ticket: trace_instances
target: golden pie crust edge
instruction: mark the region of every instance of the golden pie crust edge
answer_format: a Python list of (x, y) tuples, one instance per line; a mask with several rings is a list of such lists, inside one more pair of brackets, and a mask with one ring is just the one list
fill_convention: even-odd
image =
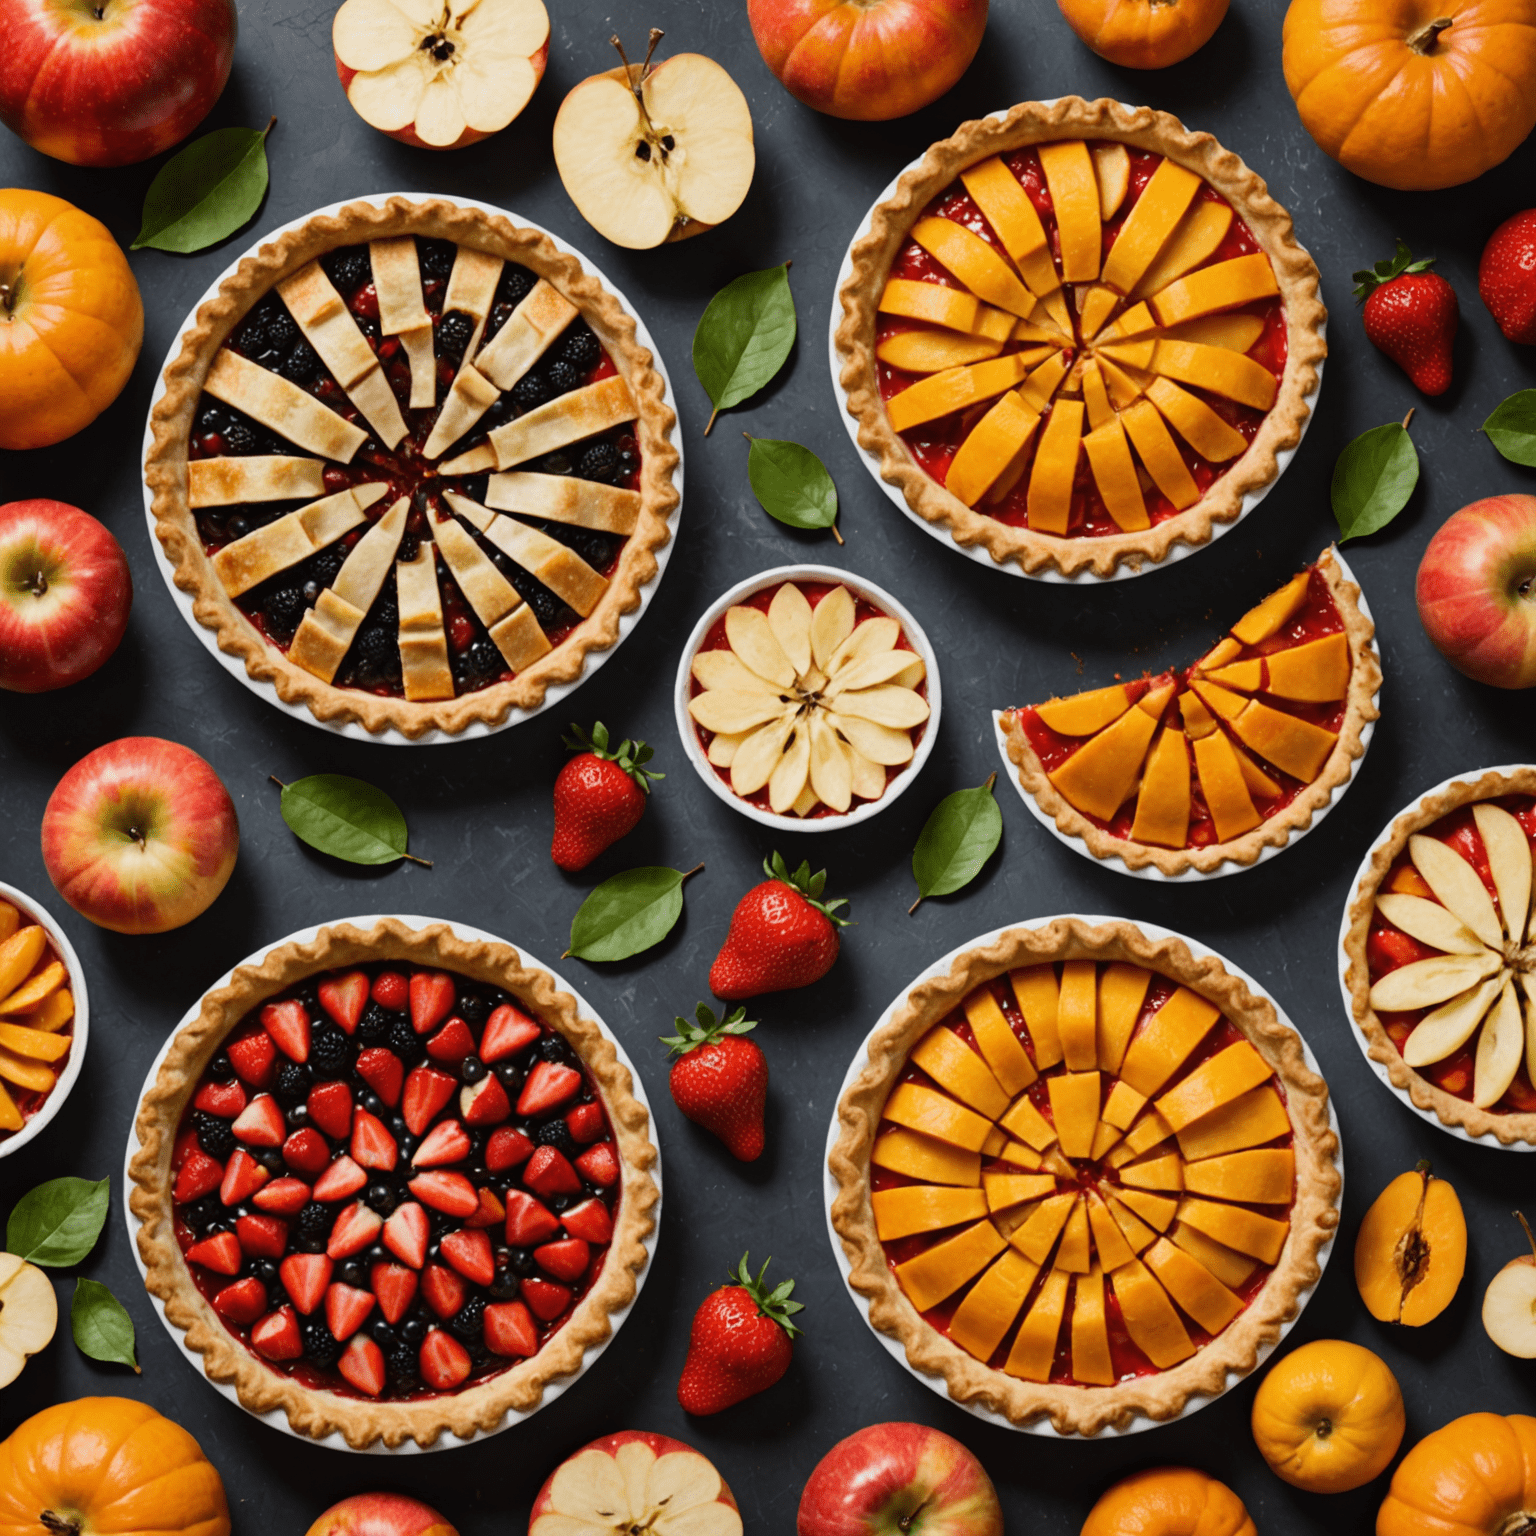
[[(338, 1432), (355, 1451), (381, 1441), (392, 1449), (410, 1439), (429, 1447), (445, 1432), (465, 1438), (498, 1427), (507, 1411), (529, 1412), (540, 1404), (546, 1385), (579, 1369), (587, 1349), (610, 1337), (612, 1314), (634, 1300), (660, 1193), (649, 1171), (657, 1162), (646, 1109), (633, 1095), (631, 1075), (596, 1024), (580, 1016), (578, 1002), (506, 943), (460, 939), (442, 922), (415, 930), (395, 919), (384, 919), (366, 931), (345, 923), (323, 928), (312, 941), (279, 945), (257, 966), (240, 966), (227, 985), (205, 995), (198, 1018), (179, 1030), (134, 1122), (141, 1148), (130, 1161), (130, 1209), (141, 1224), (136, 1239), (149, 1293), (163, 1301), (165, 1316), (201, 1359), (211, 1381), (233, 1385), (242, 1406), (259, 1415), (282, 1409), (294, 1431), (317, 1440)], [(259, 1003), (318, 970), (390, 958), (447, 968), (510, 992), (570, 1042), (597, 1083), (613, 1126), (623, 1175), (614, 1232), (601, 1274), (565, 1324), (536, 1355), (468, 1389), (418, 1402), (378, 1402), (311, 1389), (271, 1369), (230, 1334), (192, 1280), (173, 1233), (171, 1160), (181, 1115), (204, 1069), (230, 1031)]]
[(1393, 1087), (1407, 1095), (1416, 1108), (1433, 1112), (1445, 1127), (1463, 1129), (1471, 1138), (1494, 1137), (1505, 1147), (1517, 1142), (1536, 1145), (1536, 1113), (1495, 1114), (1447, 1092), (1408, 1066), (1369, 1003), (1370, 982), (1367, 945), (1377, 891), (1411, 836), (1465, 805), (1513, 794), (1536, 795), (1536, 766), (1517, 766), (1507, 773), (1491, 769), (1425, 796), (1394, 820), (1388, 836), (1372, 855), (1368, 866), (1353, 890), (1347, 910), (1347, 926), (1342, 945), (1346, 959), (1345, 981), (1353, 1020), (1365, 1038), (1370, 1059), (1385, 1067)]
[[(435, 728), (453, 736), (473, 724), (499, 725), (512, 709), (537, 709), (550, 687), (580, 678), (589, 653), (617, 642), (621, 618), (639, 607), (641, 589), (658, 574), (656, 552), (671, 539), (670, 518), (681, 500), (673, 478), (680, 457), (671, 440), (676, 421), (651, 352), (637, 342), (635, 321), (605, 287), (541, 233), (518, 227), (506, 218), (438, 199), (415, 200), (396, 196), (382, 205), (351, 203), (333, 215), (316, 215), (247, 256), (198, 312), (177, 355), (165, 369), (165, 393), (151, 412), (152, 445), (144, 463), (158, 537), (200, 624), (216, 632), (219, 649), (242, 660), (249, 677), (272, 685), (283, 703), (301, 704), (325, 724), (359, 724), (373, 735), (392, 729), (412, 740)], [(581, 312), (629, 385), (639, 410), (635, 430), (642, 456), (640, 516), (600, 603), (561, 644), (514, 678), (450, 700), (416, 703), (328, 684), (299, 667), (263, 639), (226, 593), (204, 551), (187, 496), (187, 445), (203, 383), (219, 347), (261, 297), (307, 262), (337, 247), (405, 234), (446, 239), (501, 256), (552, 282)]]
[[(1263, 179), (1207, 132), (1190, 132), (1170, 113), (1068, 95), (1052, 103), (1022, 102), (999, 118), (964, 122), (952, 137), (932, 145), (920, 163), (902, 175), (892, 196), (873, 209), (869, 231), (852, 247), (852, 272), (838, 293), (844, 313), (835, 334), (847, 411), (859, 421), (858, 444), (881, 458), (880, 474), (923, 520), (942, 526), (963, 549), (980, 545), (998, 565), (1014, 559), (1027, 575), (1052, 568), (1069, 577), (1085, 571), (1106, 579), (1122, 563), (1134, 570), (1162, 561), (1177, 542), (1199, 547), (1211, 539), (1215, 525), (1236, 521), (1247, 493), (1269, 486), (1279, 474), (1278, 453), (1297, 447), (1310, 410), (1305, 397), (1316, 387), (1327, 348), (1321, 332), (1327, 313), (1319, 297), (1319, 272), (1313, 259), (1295, 241), (1291, 216), (1271, 196)], [(1009, 525), (968, 507), (918, 465), (904, 441), (891, 427), (879, 390), (875, 345), (877, 306), (892, 261), (925, 207), (967, 167), (996, 154), (1065, 137), (1115, 141), (1160, 154), (1201, 176), (1227, 199), (1271, 261), (1286, 311), (1288, 356), (1275, 401), (1250, 446), (1191, 507), (1142, 531), (1070, 539)]]
[(1293, 833), (1309, 828), (1314, 816), (1330, 804), (1336, 789), (1350, 781), (1356, 761), (1364, 755), (1363, 728), (1381, 714), (1374, 700), (1384, 678), (1374, 646), (1375, 625), (1359, 609), (1360, 586), (1344, 577), (1331, 547), (1314, 563), (1325, 579), (1348, 635), (1353, 663), (1343, 719), (1336, 744), (1318, 777), (1282, 809), (1239, 838), (1198, 848), (1167, 849), (1115, 837), (1077, 810), (1054, 787), (1014, 712), (1005, 716), (1004, 729), (1008, 757), (1018, 771), (1018, 783), (1065, 835), (1081, 839), (1095, 859), (1120, 858), (1131, 871), (1153, 866), (1169, 877), (1191, 870), (1211, 874), (1228, 860), (1244, 868), (1253, 865), (1267, 847), (1285, 847)]
[[(1158, 1422), (1177, 1416), (1192, 1396), (1225, 1391), (1228, 1374), (1247, 1375), (1300, 1309), (1300, 1296), (1320, 1278), (1319, 1250), (1337, 1231), (1342, 1180), (1337, 1164), (1339, 1144), (1329, 1122), (1327, 1085), (1306, 1064), (1300, 1038), (1280, 1021), (1268, 999), (1256, 996), (1215, 957), (1197, 960), (1180, 939), (1151, 940), (1132, 923), (1116, 921), (1097, 926), (1066, 917), (1041, 926), (1010, 929), (989, 945), (958, 955), (947, 975), (920, 982), (869, 1044), (869, 1063), (838, 1103), (839, 1132), (827, 1164), (840, 1185), (831, 1219), (851, 1266), (850, 1285), (869, 1300), (870, 1324), (900, 1342), (913, 1369), (943, 1379), (953, 1400), (1026, 1425), (1046, 1417), (1059, 1434), (1095, 1435), (1111, 1427), (1125, 1429), (1139, 1413)], [(1206, 997), (1258, 1050), (1285, 1086), (1296, 1158), (1296, 1192), (1286, 1244), (1263, 1289), (1231, 1325), (1187, 1360), (1164, 1372), (1102, 1388), (1024, 1382), (980, 1362), (929, 1325), (902, 1292), (877, 1237), (870, 1200), (869, 1159), (885, 1101), (921, 1035), (951, 1012), (971, 990), (1017, 966), (1076, 959), (1130, 962), (1156, 971)]]

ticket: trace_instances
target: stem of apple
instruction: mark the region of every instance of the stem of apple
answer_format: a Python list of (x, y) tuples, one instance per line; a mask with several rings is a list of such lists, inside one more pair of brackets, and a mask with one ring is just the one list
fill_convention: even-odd
[(36, 573), (29, 588), (32, 595), (39, 598), (45, 595), (49, 589), (49, 583), (45, 572), (40, 569)]

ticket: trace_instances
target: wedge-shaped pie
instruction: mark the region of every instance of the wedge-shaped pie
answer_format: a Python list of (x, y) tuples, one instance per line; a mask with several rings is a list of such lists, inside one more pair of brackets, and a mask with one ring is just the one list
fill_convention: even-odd
[(434, 728), (451, 734), (540, 704), (549, 685), (577, 680), (591, 651), (611, 646), (657, 568), (655, 553), (669, 538), (677, 457), (663, 384), (619, 301), (544, 237), (495, 216), (442, 201), (396, 198), (310, 219), (249, 257), (198, 313), (152, 413), (153, 444), (146, 465), (160, 539), (199, 620), (286, 702), (303, 702), (320, 719), (416, 737)]
[(971, 123), (935, 146), (872, 214), (869, 233), (855, 243), (836, 342), (848, 409), (860, 422), (859, 440), (916, 514), (947, 529), (956, 542), (1035, 571), (1110, 573), (1162, 560), (1176, 543), (1202, 545), (1280, 473), (1275, 454), (1298, 443), (1325, 350), (1317, 270), (1259, 177), (1207, 134), (1190, 133), (1168, 114), (1070, 97)]
[(1365, 748), (1360, 732), (1379, 712), (1374, 701), (1382, 680), (1370, 621), (1359, 608), (1359, 593), (1330, 550), (1237, 621), (1219, 642), (1191, 667), (1007, 711), (1000, 721), (1020, 785), (1064, 833), (1081, 839), (1096, 858), (1118, 858), (1132, 870), (1153, 866), (1168, 874), (1218, 871), (1225, 862), (1251, 867), (1266, 847), (1281, 847), (1348, 783)]
[(1318, 1251), (1336, 1230), (1341, 1183), (1324, 1082), (1307, 1067), (1302, 1043), (1272, 1007), (1214, 958), (1196, 959), (1181, 939), (1150, 940), (1133, 924), (1060, 919), (1010, 931), (958, 956), (947, 975), (918, 984), (869, 1042), (869, 1063), (842, 1097), (830, 1169), (840, 1184), (832, 1219), (875, 1327), (901, 1341), (916, 1370), (942, 1377), (955, 1400), (1026, 1424), (1047, 1416), (1059, 1433), (1091, 1434), (1177, 1414), (1193, 1394), (1214, 1395), (1252, 1368), (1319, 1276)]
[(1387, 1068), (1393, 1085), (1446, 1124), (1501, 1141), (1536, 1144), (1536, 906), (1532, 870), (1536, 863), (1536, 766), (1486, 771), (1431, 792), (1397, 818), (1371, 854), (1353, 894), (1345, 937), (1346, 989), (1370, 1056)]
[(320, 1439), (339, 1433), (354, 1450), (494, 1429), (509, 1410), (536, 1407), (547, 1384), (572, 1372), (634, 1297), (658, 1198), (647, 1116), (608, 1040), (549, 976), (502, 943), (461, 941), (443, 924), (414, 930), (391, 918), (366, 931), (339, 924), (306, 943), (282, 945), (205, 997), (199, 1016), (179, 1032), (139, 1110), (130, 1202), (149, 1287), (213, 1381), (233, 1383), (243, 1405), (259, 1414), (282, 1408), (296, 1432)]

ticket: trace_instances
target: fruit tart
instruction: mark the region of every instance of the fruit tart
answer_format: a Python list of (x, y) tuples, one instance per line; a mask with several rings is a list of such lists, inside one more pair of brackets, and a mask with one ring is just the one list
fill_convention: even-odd
[(1374, 700), (1382, 681), (1372, 623), (1361, 609), (1359, 588), (1346, 577), (1334, 552), (1328, 551), (1242, 617), (1194, 666), (1003, 712), (998, 721), (1020, 787), (1063, 834), (1081, 840), (1093, 858), (1120, 860), (1131, 872), (1153, 867), (1168, 876), (1251, 867), (1267, 848), (1281, 848), (1348, 785), (1366, 744), (1361, 731), (1380, 714)]
[(44, 926), (14, 903), (0, 897), (0, 1156), (11, 1141), (33, 1123), (53, 1096), (75, 1057), (75, 1005), (68, 965)]
[(1212, 138), (1152, 109), (1067, 97), (965, 124), (904, 174), (852, 250), (835, 344), (848, 411), (859, 423), (858, 440), (916, 515), (1025, 572), (1106, 577), (1163, 560), (1176, 544), (1203, 545), (1279, 475), (1278, 454), (1298, 444), (1326, 350), (1317, 270), (1260, 177)]
[(674, 423), (661, 379), (619, 300), (546, 237), (483, 210), (397, 197), (312, 217), (247, 257), (196, 315), (151, 414), (153, 441), (145, 466), (160, 540), (199, 621), (286, 703), (305, 705), (319, 720), (418, 737), (434, 729), (451, 735), (540, 705), (549, 686), (578, 680), (591, 653), (616, 643), (621, 617), (637, 608), (676, 509)]
[(633, 1301), (658, 1198), (647, 1115), (610, 1043), (552, 978), (503, 943), (460, 939), (443, 923), (415, 930), (390, 918), (365, 931), (344, 923), (278, 947), (206, 996), (197, 1017), (178, 1032), (139, 1110), (130, 1199), (148, 1286), (213, 1381), (230, 1384), (252, 1413), (284, 1412), (295, 1431), (319, 1439), (338, 1434), (355, 1449), (495, 1430), (508, 1412), (536, 1409), (548, 1384), (579, 1369), (587, 1349), (610, 1336), (612, 1315)]
[(1536, 1144), (1536, 907), (1532, 897), (1536, 842), (1536, 766), (1502, 768), (1447, 782), (1398, 816), (1366, 858), (1347, 909), (1343, 937), (1345, 994), (1370, 1058), (1384, 1067), (1393, 1086), (1446, 1125), (1474, 1137), (1494, 1136), (1501, 1144)]
[(1089, 1434), (1178, 1415), (1194, 1395), (1215, 1396), (1269, 1351), (1320, 1275), (1320, 1255), (1336, 1229), (1341, 1182), (1324, 1081), (1308, 1067), (1300, 1037), (1214, 955), (1197, 959), (1178, 936), (1149, 937), (1133, 924), (1065, 918), (1005, 931), (958, 955), (946, 974), (918, 983), (868, 1041), (868, 1063), (843, 1094), (829, 1167), (839, 1185), (831, 1216), (874, 1327), (899, 1340), (916, 1371), (942, 1378), (954, 1400), (1025, 1425), (1047, 1417), (1058, 1433)]

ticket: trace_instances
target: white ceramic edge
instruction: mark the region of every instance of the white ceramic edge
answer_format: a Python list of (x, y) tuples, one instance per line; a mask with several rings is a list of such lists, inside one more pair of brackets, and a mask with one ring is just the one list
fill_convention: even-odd
[[(869, 1301), (851, 1286), (851, 1265), (832, 1222), (832, 1205), (841, 1188), (827, 1165), (840, 1130), (838, 1107), (855, 1077), (868, 1063), (868, 1047), (873, 1035), (888, 1022), (912, 990), (926, 980), (945, 975), (961, 953), (987, 945), (1009, 931), (1073, 919), (1095, 925), (1120, 919), (1069, 913), (1011, 923), (962, 944), (931, 964), (903, 988), (877, 1021), (856, 1052), (834, 1100), (823, 1162), (824, 1202), (828, 1236), (845, 1287), (866, 1324), (883, 1347), (915, 1379), (960, 1410), (1000, 1428), (1057, 1440), (1097, 1443), (1155, 1429), (1187, 1417), (1200, 1410), (1258, 1371), (1296, 1324), (1321, 1279), (1334, 1247), (1335, 1235), (1330, 1235), (1318, 1250), (1318, 1279), (1298, 1293), (1295, 1316), (1280, 1325), (1279, 1339), (1260, 1348), (1252, 1372), (1228, 1372), (1228, 1383), (1216, 1394), (1193, 1394), (1179, 1413), (1166, 1420), (1155, 1420), (1139, 1413), (1125, 1429), (1109, 1427), (1099, 1435), (1060, 1434), (1046, 1417), (1029, 1424), (1016, 1424), (992, 1410), (955, 1401), (942, 1378), (926, 1374), (911, 1365), (900, 1342), (877, 1329), (869, 1318)], [(1137, 922), (1139, 929), (1152, 939), (1175, 938), (1186, 944), (1196, 959), (1211, 957), (1274, 1007), (1280, 1023), (1297, 1034), (1308, 1068), (1321, 1077), (1321, 1067), (1309, 1044), (1274, 996), (1249, 974), (1212, 948), (1176, 931), (1152, 923)], [(1341, 1182), (1338, 1206), (1342, 1209), (1344, 1169), (1343, 1142), (1332, 1093), (1328, 1100), (1329, 1125), (1338, 1141), (1337, 1166)]]
[[(1353, 760), (1348, 778), (1334, 788), (1327, 803), (1314, 812), (1308, 826), (1293, 830), (1284, 845), (1267, 845), (1252, 864), (1244, 865), (1228, 860), (1212, 872), (1188, 869), (1172, 876), (1152, 865), (1132, 870), (1118, 854), (1101, 857), (1092, 852), (1083, 838), (1062, 831), (1019, 782), (1017, 767), (1008, 755), (1006, 736), (1001, 724), (1003, 710), (992, 710), (995, 740), (1004, 766), (1004, 774), (1032, 815), (1055, 839), (1079, 855), (1118, 874), (1165, 883), (1188, 883), (1212, 880), (1246, 872), (1285, 852), (1320, 823), (1353, 783), (1373, 739), (1376, 720), (1367, 721), (1360, 730), (1361, 753)], [(1360, 589), (1358, 608), (1374, 627), (1374, 619), (1360, 583), (1335, 546), (1332, 553), (1343, 575)], [(1372, 704), (1379, 709), (1380, 685), (1372, 696)]]
[[(658, 1154), (651, 1173), (658, 1191), (653, 1227), (643, 1244), (648, 1258), (635, 1277), (635, 1296), (629, 1303), (611, 1314), (609, 1335), (587, 1348), (577, 1370), (547, 1385), (538, 1404), (526, 1411), (509, 1409), (495, 1428), (464, 1438), (446, 1432), (432, 1445), (424, 1448), (411, 1439), (394, 1449), (377, 1442), (358, 1451), (336, 1433), (319, 1440), (294, 1430), (283, 1410), (275, 1409), (261, 1415), (245, 1407), (232, 1384), (214, 1382), (204, 1373), (202, 1357), (187, 1346), (184, 1332), (167, 1319), (163, 1300), (145, 1293), (166, 1330), (201, 1379), (251, 1417), (298, 1440), (336, 1450), (365, 1455), (427, 1454), (481, 1441), (525, 1421), (574, 1385), (611, 1343), (633, 1309), (653, 1265), (660, 1230), (662, 1173), (655, 1118), (639, 1073), (625, 1048), (607, 1024), (563, 977), (521, 947), (484, 930), (449, 920), (398, 914), (372, 915), (334, 919), (310, 926), (269, 943), (237, 964), (258, 965), (273, 948), (312, 940), (322, 928), (345, 922), (360, 926), (377, 923), (383, 915), (416, 927), (444, 921), (459, 939), (506, 944), (518, 952), (525, 963), (539, 967), (576, 1000), (580, 1013), (595, 1025), (614, 1048), (619, 1062), (631, 1073), (633, 1095), (648, 1112), (650, 1139)], [(123, 1210), (134, 1260), (142, 1280), (148, 1272), (136, 1239), (141, 1225), (128, 1204), (133, 1185), (128, 1169), (140, 1145), (135, 1129), (129, 1131), (123, 1168)], [(200, 1013), (201, 995), (166, 1038), (149, 1069), (139, 1099), (150, 1090), (175, 1036)], [(233, 968), (207, 988), (210, 992), (229, 983)]]
[(89, 1025), (89, 1002), (84, 969), (70, 941), (52, 915), (28, 894), (4, 882), (0, 882), (0, 897), (12, 903), (41, 925), (64, 962), (75, 1002), (72, 1032), (75, 1041), (64, 1070), (39, 1111), (19, 1131), (0, 1142), (0, 1160), (12, 1154), (33, 1140), (53, 1119), (72, 1090), (81, 1070), (88, 1043)]
[(454, 736), (436, 729), (412, 740), (391, 729), (375, 734), (356, 722), (328, 722), (318, 719), (306, 705), (283, 702), (271, 684), (249, 677), (243, 661), (220, 650), (216, 633), (195, 618), (193, 597), (176, 586), (175, 570), (158, 538), (151, 489), (142, 483), (145, 513), (156, 563), (178, 610), (206, 649), (230, 675), (266, 703), (292, 717), (331, 734), (388, 746), (434, 746), (480, 739), (517, 726), (562, 702), (611, 657), (644, 615), (664, 575), (677, 539), (681, 515), (684, 475), (681, 419), (667, 366), (635, 305), (586, 255), (543, 226), (481, 199), (436, 193), (399, 191), (350, 197), (313, 210), (262, 235), (222, 270), (192, 307), (173, 340), (155, 379), (141, 449), (140, 472), (152, 446), (151, 413), (165, 392), (165, 372), (180, 350), (198, 311), (246, 256), (254, 256), (261, 246), (317, 216), (333, 214), (351, 203), (382, 204), (392, 197), (433, 197), (500, 216), (546, 236), (561, 252), (579, 261), (620, 303), (636, 324), (637, 341), (651, 351), (654, 367), (664, 383), (664, 401), (677, 417), (673, 445), (679, 456), (673, 479), (680, 501), (668, 518), (669, 539), (655, 554), (657, 573), (641, 588), (639, 606), (619, 619), (619, 634), (610, 647), (589, 651), (582, 674), (571, 682), (550, 685), (541, 704), (531, 709), (512, 709), (498, 725), (475, 722)]
[[(1197, 546), (1181, 540), (1159, 562), (1145, 562), (1136, 569), (1122, 562), (1105, 578), (1088, 569), (1069, 577), (1052, 567), (1028, 573), (1012, 558), (999, 563), (980, 545), (965, 547), (957, 542), (946, 525), (929, 522), (911, 509), (900, 489), (882, 478), (880, 455), (864, 449), (858, 440), (859, 422), (848, 410), (848, 395), (841, 382), (842, 365), (835, 340), (842, 313), (840, 293), (852, 270), (852, 248), (867, 231), (875, 208), (894, 195), (901, 176), (921, 163), (926, 151), (903, 167), (876, 197), (849, 241), (834, 283), (828, 333), (829, 363), (833, 388), (839, 403), (839, 413), (853, 446), (878, 487), (914, 525), (956, 553), (987, 568), (1005, 571), (1009, 575), (1063, 585), (1092, 585), (1133, 578), (1166, 568), (1206, 548), (1235, 528), (1271, 492), (1297, 452), (1314, 415), (1326, 359), (1317, 362), (1317, 384), (1303, 399), (1307, 409), (1295, 446), (1276, 451), (1276, 472), (1266, 484), (1245, 494), (1239, 514), (1228, 522), (1213, 524), (1210, 538)], [(983, 120), (1001, 119), (1007, 113), (996, 110)], [(1326, 314), (1318, 333), (1326, 340)]]
[(1351, 995), (1346, 976), (1349, 962), (1343, 946), (1350, 926), (1349, 913), (1376, 852), (1386, 842), (1398, 818), (1416, 808), (1428, 797), (1491, 772), (1509, 773), (1520, 767), (1529, 769), (1532, 765), (1506, 764), (1453, 775), (1425, 792), (1390, 818), (1363, 857), (1354, 878), (1341, 916), (1338, 953), (1338, 979), (1349, 1031), (1373, 1073), (1402, 1104), (1416, 1116), (1442, 1133), (1475, 1145), (1502, 1151), (1524, 1153), (1536, 1152), (1536, 1145), (1530, 1142), (1504, 1143), (1491, 1133), (1474, 1137), (1462, 1125), (1446, 1126), (1433, 1110), (1422, 1108), (1414, 1103), (1409, 1093), (1392, 1082), (1387, 1066), (1371, 1057), (1365, 1036), (1354, 1017)]
[[(739, 813), (764, 825), (798, 834), (837, 831), (871, 818), (895, 801), (924, 768), (935, 742), (943, 703), (937, 654), (918, 620), (894, 596), (866, 578), (839, 568), (808, 563), (775, 567), (741, 581), (718, 598), (700, 617), (683, 648), (674, 685), (674, 715), (684, 750), (696, 772), (716, 797)], [(794, 580), (830, 580), (852, 587), (872, 597), (903, 625), (905, 633), (926, 664), (930, 714), (925, 732), (905, 770), (889, 783), (883, 796), (845, 814), (811, 818), (775, 814), (742, 800), (719, 778), (699, 742), (688, 708), (692, 660), (709, 629), (732, 604), (778, 582)]]

